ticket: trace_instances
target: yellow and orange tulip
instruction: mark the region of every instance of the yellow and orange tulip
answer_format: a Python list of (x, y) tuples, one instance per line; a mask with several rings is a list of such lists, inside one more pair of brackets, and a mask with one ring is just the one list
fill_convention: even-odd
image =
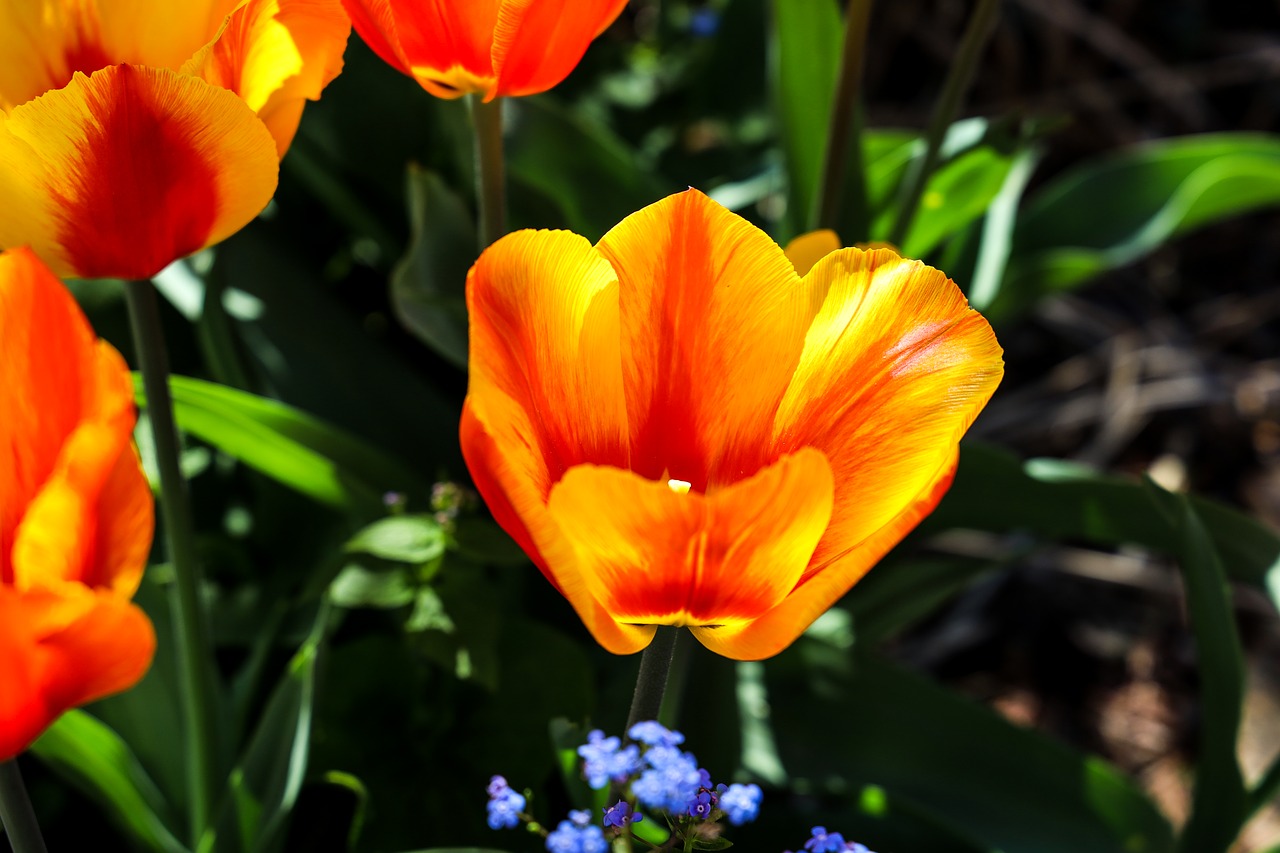
[(934, 507), (954, 477), (959, 440), (1003, 377), (1002, 352), (989, 326), (945, 274), (886, 250), (841, 249), (824, 254), (803, 277), (769, 236), (692, 189), (630, 215), (594, 245), (571, 232), (523, 231), (504, 237), (484, 252), (469, 274), (470, 378), (461, 427), (462, 448), (476, 485), (496, 518), (572, 605), (598, 642), (613, 653), (631, 653), (648, 645), (658, 625), (688, 626), (705, 646), (734, 659), (759, 659), (781, 651), (839, 598)]
[(476, 93), (488, 101), (501, 96), (522, 96), (546, 91), (561, 82), (578, 64), (590, 43), (620, 15), (627, 0), (412, 0), (343, 0), (359, 35), (385, 62), (413, 78), (432, 95), (448, 99)]
[(296, 132), (305, 101), (314, 98), (339, 73), (350, 24), (337, 0), (0, 0), (0, 157), (0, 249), (28, 244), (61, 276), (149, 278), (171, 262), (226, 238), (259, 214), (275, 192), (279, 162)]
[(156, 641), (148, 618), (130, 601), (141, 580), (153, 536), (153, 499), (131, 440), (135, 417), (131, 376), (120, 354), (96, 336), (67, 290), (28, 249), (0, 253), (0, 489), (0, 762), (19, 754), (66, 710), (133, 686), (149, 668)]

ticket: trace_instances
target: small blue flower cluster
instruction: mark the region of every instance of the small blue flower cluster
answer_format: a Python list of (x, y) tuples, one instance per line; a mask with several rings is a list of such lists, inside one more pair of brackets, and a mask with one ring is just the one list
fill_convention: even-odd
[(521, 814), (526, 806), (526, 798), (521, 794), (511, 789), (504, 777), (494, 775), (487, 787), (489, 799), (487, 809), (487, 824), (492, 829), (515, 828), (521, 824)]
[(684, 741), (682, 733), (669, 730), (654, 720), (635, 724), (628, 732), (629, 737), (643, 746), (643, 753), (634, 743), (623, 747), (618, 737), (606, 737), (599, 729), (588, 734), (588, 744), (579, 748), (579, 754), (584, 760), (584, 774), (590, 786), (598, 790), (611, 783), (621, 786), (631, 779), (631, 792), (639, 803), (651, 809), (665, 811), (673, 817), (687, 817), (702, 821), (714, 821), (721, 813), (734, 826), (756, 819), (762, 797), (761, 789), (755, 784), (714, 785), (709, 773), (698, 765), (696, 756), (679, 748)]
[(804, 845), (803, 849), (812, 853), (874, 853), (865, 846), (857, 842), (846, 841), (840, 833), (828, 833), (824, 826), (814, 826), (811, 831), (812, 836)]
[(570, 811), (568, 820), (561, 821), (556, 829), (548, 834), (546, 841), (546, 849), (551, 853), (607, 853), (610, 846), (600, 827), (591, 824), (591, 817), (588, 811)]
[(598, 791), (613, 784), (625, 797), (604, 810), (601, 825), (594, 825), (588, 811), (573, 811), (550, 832), (537, 825), (526, 812), (527, 798), (511, 789), (503, 776), (493, 776), (488, 787), (488, 824), (492, 829), (514, 828), (528, 822), (530, 830), (544, 834), (548, 853), (608, 853), (611, 839), (630, 831), (627, 827), (644, 819), (634, 808), (637, 802), (646, 808), (668, 813), (668, 823), (679, 838), (709, 840), (719, 836), (721, 818), (736, 826), (756, 819), (763, 793), (757, 784), (715, 784), (691, 753), (680, 750), (685, 736), (652, 721), (635, 724), (627, 733), (635, 743), (623, 744), (619, 737), (607, 737), (600, 729), (589, 732), (588, 741), (577, 750), (584, 763), (582, 771), (590, 787)]

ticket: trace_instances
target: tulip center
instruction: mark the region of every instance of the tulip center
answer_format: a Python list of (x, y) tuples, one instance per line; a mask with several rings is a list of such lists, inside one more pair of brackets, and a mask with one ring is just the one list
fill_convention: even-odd
[(687, 494), (690, 490), (692, 484), (688, 481), (671, 478), (667, 480), (667, 486), (674, 492), (678, 494)]

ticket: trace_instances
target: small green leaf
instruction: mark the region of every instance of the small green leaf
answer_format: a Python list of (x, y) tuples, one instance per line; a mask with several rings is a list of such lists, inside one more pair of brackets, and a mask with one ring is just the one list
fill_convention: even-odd
[(453, 364), (465, 369), (468, 355), (468, 327), (465, 296), (466, 277), (477, 252), (474, 218), (462, 200), (436, 174), (411, 164), (406, 179), (411, 238), (407, 251), (392, 271), (390, 282), (391, 301), (400, 320), (415, 336)]
[(906, 257), (923, 258), (943, 240), (982, 216), (1003, 186), (1012, 164), (1012, 159), (987, 147), (980, 147), (958, 157), (936, 170), (927, 183), (918, 210), (901, 248)]
[(329, 587), (329, 596), (335, 605), (347, 608), (393, 609), (405, 606), (414, 601), (416, 593), (403, 570), (373, 571), (358, 565), (345, 566)]
[(103, 805), (111, 818), (148, 850), (157, 853), (186, 853), (186, 849), (177, 839), (171, 829), (173, 819), (168, 805), (127, 744), (110, 728), (84, 711), (73, 710), (60, 717), (31, 748), (32, 753)]
[(347, 553), (362, 553), (390, 561), (417, 564), (426, 563), (439, 557), (444, 553), (446, 542), (445, 532), (438, 521), (432, 516), (423, 514), (394, 516), (382, 519), (367, 526), (355, 534), (344, 546)]

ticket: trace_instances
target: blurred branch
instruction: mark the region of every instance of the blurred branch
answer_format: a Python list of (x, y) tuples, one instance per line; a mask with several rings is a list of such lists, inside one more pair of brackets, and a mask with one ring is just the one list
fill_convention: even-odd
[(854, 192), (851, 201), (855, 207), (855, 231), (846, 242), (864, 239), (867, 235), (866, 190), (862, 159), (860, 97), (868, 24), (873, 0), (850, 0), (847, 12), (839, 81), (833, 104), (823, 167), (817, 189), (814, 228), (836, 230), (839, 219), (841, 195), (845, 185), (846, 166), (853, 159)]

